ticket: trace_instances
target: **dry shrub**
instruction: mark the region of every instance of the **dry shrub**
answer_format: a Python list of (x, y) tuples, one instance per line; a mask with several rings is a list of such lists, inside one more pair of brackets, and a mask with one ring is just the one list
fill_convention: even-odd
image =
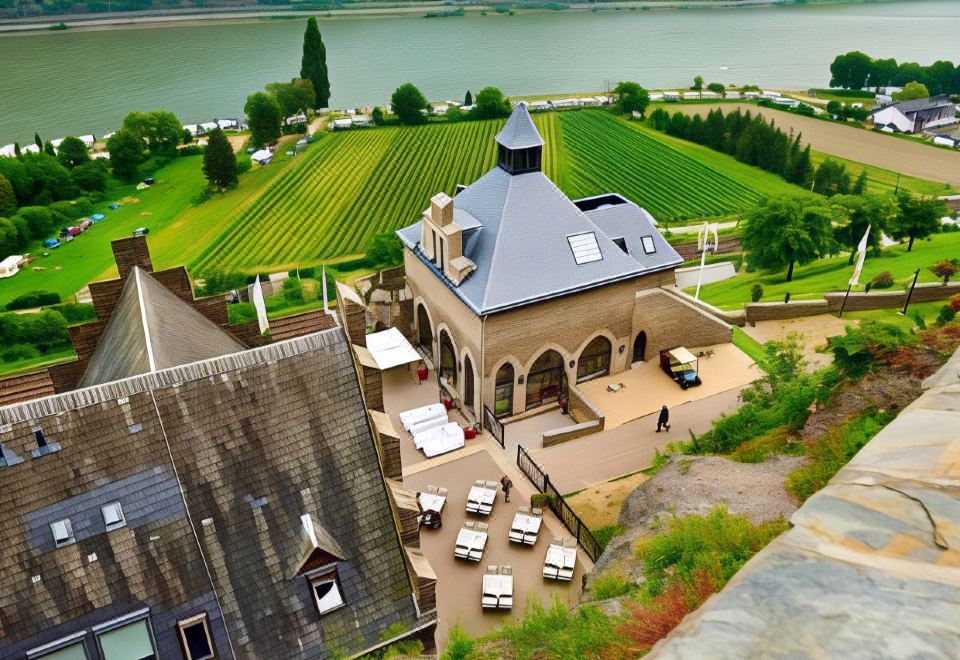
[(706, 570), (700, 569), (695, 573), (693, 583), (689, 585), (681, 581), (674, 581), (658, 595), (645, 604), (637, 603), (628, 607), (628, 618), (618, 628), (618, 632), (628, 639), (641, 650), (647, 650), (671, 632), (683, 619), (686, 615), (693, 611), (716, 590)]

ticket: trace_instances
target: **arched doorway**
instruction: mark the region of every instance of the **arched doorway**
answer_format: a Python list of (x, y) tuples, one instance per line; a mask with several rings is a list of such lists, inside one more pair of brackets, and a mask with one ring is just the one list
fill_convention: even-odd
[(583, 382), (609, 374), (612, 352), (611, 342), (605, 336), (597, 336), (582, 351), (578, 361), (577, 374), (577, 383)]
[(474, 373), (470, 357), (465, 355), (464, 358), (464, 386), (463, 405), (468, 408), (471, 412), (474, 412)]
[(504, 364), (498, 369), (495, 379), (495, 390), (494, 413), (497, 417), (512, 415), (513, 410), (513, 405), (515, 374), (512, 364), (508, 362)]
[(558, 352), (549, 349), (538, 357), (531, 367), (526, 380), (526, 409), (534, 408), (551, 401), (566, 393), (566, 381), (563, 358)]
[(640, 332), (635, 339), (633, 346), (632, 362), (645, 361), (645, 354), (647, 338), (645, 331), (640, 331)]
[(456, 356), (451, 339), (445, 330), (441, 330), (439, 336), (439, 350), (440, 354), (439, 367), (439, 373), (440, 377), (445, 379), (448, 384), (455, 388), (457, 384), (457, 379)]
[(424, 305), (420, 304), (417, 310), (417, 315), (418, 333), (417, 337), (420, 348), (432, 359), (433, 355), (432, 349), (433, 345), (433, 333), (431, 327), (429, 318)]

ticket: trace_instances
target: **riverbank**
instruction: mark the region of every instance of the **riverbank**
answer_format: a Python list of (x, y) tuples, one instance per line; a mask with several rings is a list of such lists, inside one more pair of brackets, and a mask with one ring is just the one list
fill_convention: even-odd
[[(56, 33), (66, 31), (99, 31), (121, 29), (132, 27), (165, 27), (225, 23), (248, 23), (266, 20), (291, 20), (320, 15), (327, 19), (382, 18), (397, 17), (424, 17), (430, 12), (448, 12), (452, 9), (462, 10), (464, 16), (478, 16), (497, 11), (494, 5), (479, 5), (459, 6), (441, 2), (412, 2), (400, 4), (380, 3), (365, 3), (361, 6), (326, 10), (296, 10), (293, 5), (275, 5), (266, 10), (260, 5), (249, 7), (221, 8), (213, 11), (203, 8), (189, 8), (143, 12), (121, 12), (113, 14), (80, 14), (41, 16), (18, 19), (0, 19), (0, 37), (28, 33)], [(627, 0), (619, 2), (569, 4), (564, 12), (651, 11), (697, 9), (741, 9), (777, 6), (821, 4), (862, 4), (864, 0), (820, 0), (816, 2), (788, 0)], [(511, 9), (515, 13), (542, 13), (559, 11), (544, 7), (531, 9)], [(896, 0), (870, 0), (874, 2), (893, 2)], [(61, 24), (66, 28), (51, 29)]]

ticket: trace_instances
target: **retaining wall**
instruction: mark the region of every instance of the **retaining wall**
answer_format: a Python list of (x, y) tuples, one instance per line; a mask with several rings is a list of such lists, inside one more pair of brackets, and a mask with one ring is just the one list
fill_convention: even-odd
[(574, 424), (545, 432), (542, 437), (543, 447), (548, 447), (602, 431), (605, 425), (605, 418), (602, 412), (594, 406), (576, 386), (568, 385), (568, 410), (570, 417)]

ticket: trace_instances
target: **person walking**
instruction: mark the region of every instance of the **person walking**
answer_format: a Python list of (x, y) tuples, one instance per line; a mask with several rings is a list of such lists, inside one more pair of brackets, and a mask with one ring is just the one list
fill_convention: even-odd
[(512, 486), (512, 482), (508, 476), (504, 475), (500, 481), (501, 486), (503, 490), (505, 497), (505, 502), (510, 502), (510, 489)]
[(669, 420), (669, 411), (667, 406), (663, 405), (658, 417), (657, 426), (656, 432), (660, 432), (661, 428), (665, 428), (668, 433), (670, 429)]

